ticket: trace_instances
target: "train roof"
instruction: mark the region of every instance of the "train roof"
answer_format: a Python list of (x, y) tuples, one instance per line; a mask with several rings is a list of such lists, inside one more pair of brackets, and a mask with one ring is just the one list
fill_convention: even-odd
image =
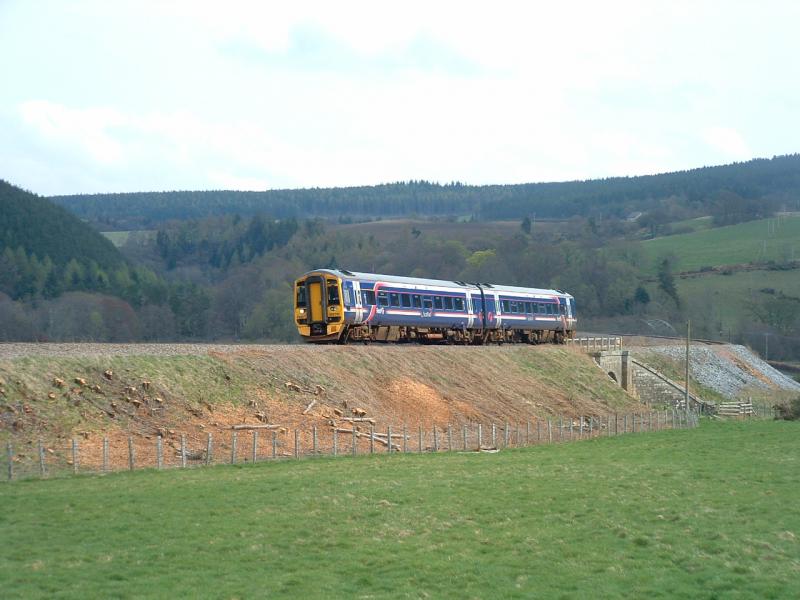
[[(437, 287), (449, 287), (455, 289), (478, 289), (476, 283), (399, 276), (348, 271), (344, 269), (318, 269), (314, 272), (323, 272), (347, 279), (354, 279), (413, 285), (419, 285)], [(529, 288), (486, 283), (480, 282), (484, 289), (500, 292), (531, 294), (554, 295), (571, 297), (571, 295), (559, 290), (551, 289)]]

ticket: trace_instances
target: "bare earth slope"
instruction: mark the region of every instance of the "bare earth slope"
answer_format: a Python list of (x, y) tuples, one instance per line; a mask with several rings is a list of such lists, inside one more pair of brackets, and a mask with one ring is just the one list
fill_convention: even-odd
[(59, 344), (1, 344), (0, 349), (0, 441), (12, 439), (16, 445), (40, 441), (61, 447), (70, 438), (80, 434), (83, 447), (99, 444), (103, 436), (123, 439), (130, 435), (150, 441), (160, 434), (172, 446), (183, 432), (196, 445), (210, 433), (223, 440), (234, 424), (274, 423), (289, 428), (326, 428), (356, 408), (364, 411), (378, 426), (457, 425), (473, 422), (531, 421), (551, 415), (602, 415), (632, 407), (636, 402), (606, 376), (587, 355), (562, 347), (432, 347), (371, 345), (359, 347), (165, 345)]

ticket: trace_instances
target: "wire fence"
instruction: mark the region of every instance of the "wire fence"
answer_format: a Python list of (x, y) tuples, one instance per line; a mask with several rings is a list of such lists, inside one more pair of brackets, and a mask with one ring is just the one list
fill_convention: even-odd
[(100, 474), (126, 470), (187, 468), (224, 464), (238, 464), (330, 456), (335, 457), (385, 453), (485, 452), (544, 444), (563, 443), (600, 437), (697, 427), (699, 416), (695, 412), (676, 409), (580, 417), (561, 416), (524, 422), (472, 423), (441, 427), (377, 426), (369, 421), (322, 428), (317, 427), (292, 429), (270, 425), (243, 425), (226, 432), (225, 436), (198, 433), (161, 436), (119, 436), (93, 439), (89, 435), (51, 446), (42, 442), (16, 447), (10, 442), (6, 446), (7, 481), (93, 473)]

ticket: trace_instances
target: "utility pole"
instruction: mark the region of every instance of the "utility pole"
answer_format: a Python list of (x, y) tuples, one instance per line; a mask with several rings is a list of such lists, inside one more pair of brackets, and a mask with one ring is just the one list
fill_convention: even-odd
[(769, 333), (765, 333), (765, 361), (768, 361), (768, 339)]
[(685, 371), (685, 405), (687, 413), (689, 412), (689, 383), (690, 361), (690, 348), (691, 326), (691, 321), (687, 320), (686, 348)]

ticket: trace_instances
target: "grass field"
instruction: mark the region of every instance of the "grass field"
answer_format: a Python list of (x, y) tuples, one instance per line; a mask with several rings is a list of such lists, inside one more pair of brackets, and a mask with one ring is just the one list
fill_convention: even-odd
[[(761, 270), (735, 272), (728, 275), (715, 274), (675, 280), (680, 298), (689, 299), (691, 304), (707, 303), (712, 309), (712, 319), (722, 323), (723, 333), (729, 330), (738, 331), (743, 320), (750, 320), (754, 318), (748, 307), (754, 302), (758, 302), (771, 297), (760, 290), (769, 289), (800, 298), (800, 274), (797, 270), (785, 271), (770, 271)], [(800, 254), (800, 243), (797, 250)]]
[(783, 261), (800, 258), (800, 217), (782, 217), (744, 223), (731, 226), (697, 231), (692, 233), (664, 237), (642, 242), (642, 247), (645, 253), (651, 274), (655, 274), (657, 259), (669, 255), (678, 258), (674, 268), (679, 271), (698, 270), (706, 266), (727, 265), (766, 261)]
[(800, 423), (705, 423), (697, 430), (667, 431), (489, 454), (409, 455), (314, 460), (164, 472), (139, 472), (0, 485), (0, 575), (4, 597), (244, 597), (579, 598), (597, 597), (794, 598), (800, 594)]

